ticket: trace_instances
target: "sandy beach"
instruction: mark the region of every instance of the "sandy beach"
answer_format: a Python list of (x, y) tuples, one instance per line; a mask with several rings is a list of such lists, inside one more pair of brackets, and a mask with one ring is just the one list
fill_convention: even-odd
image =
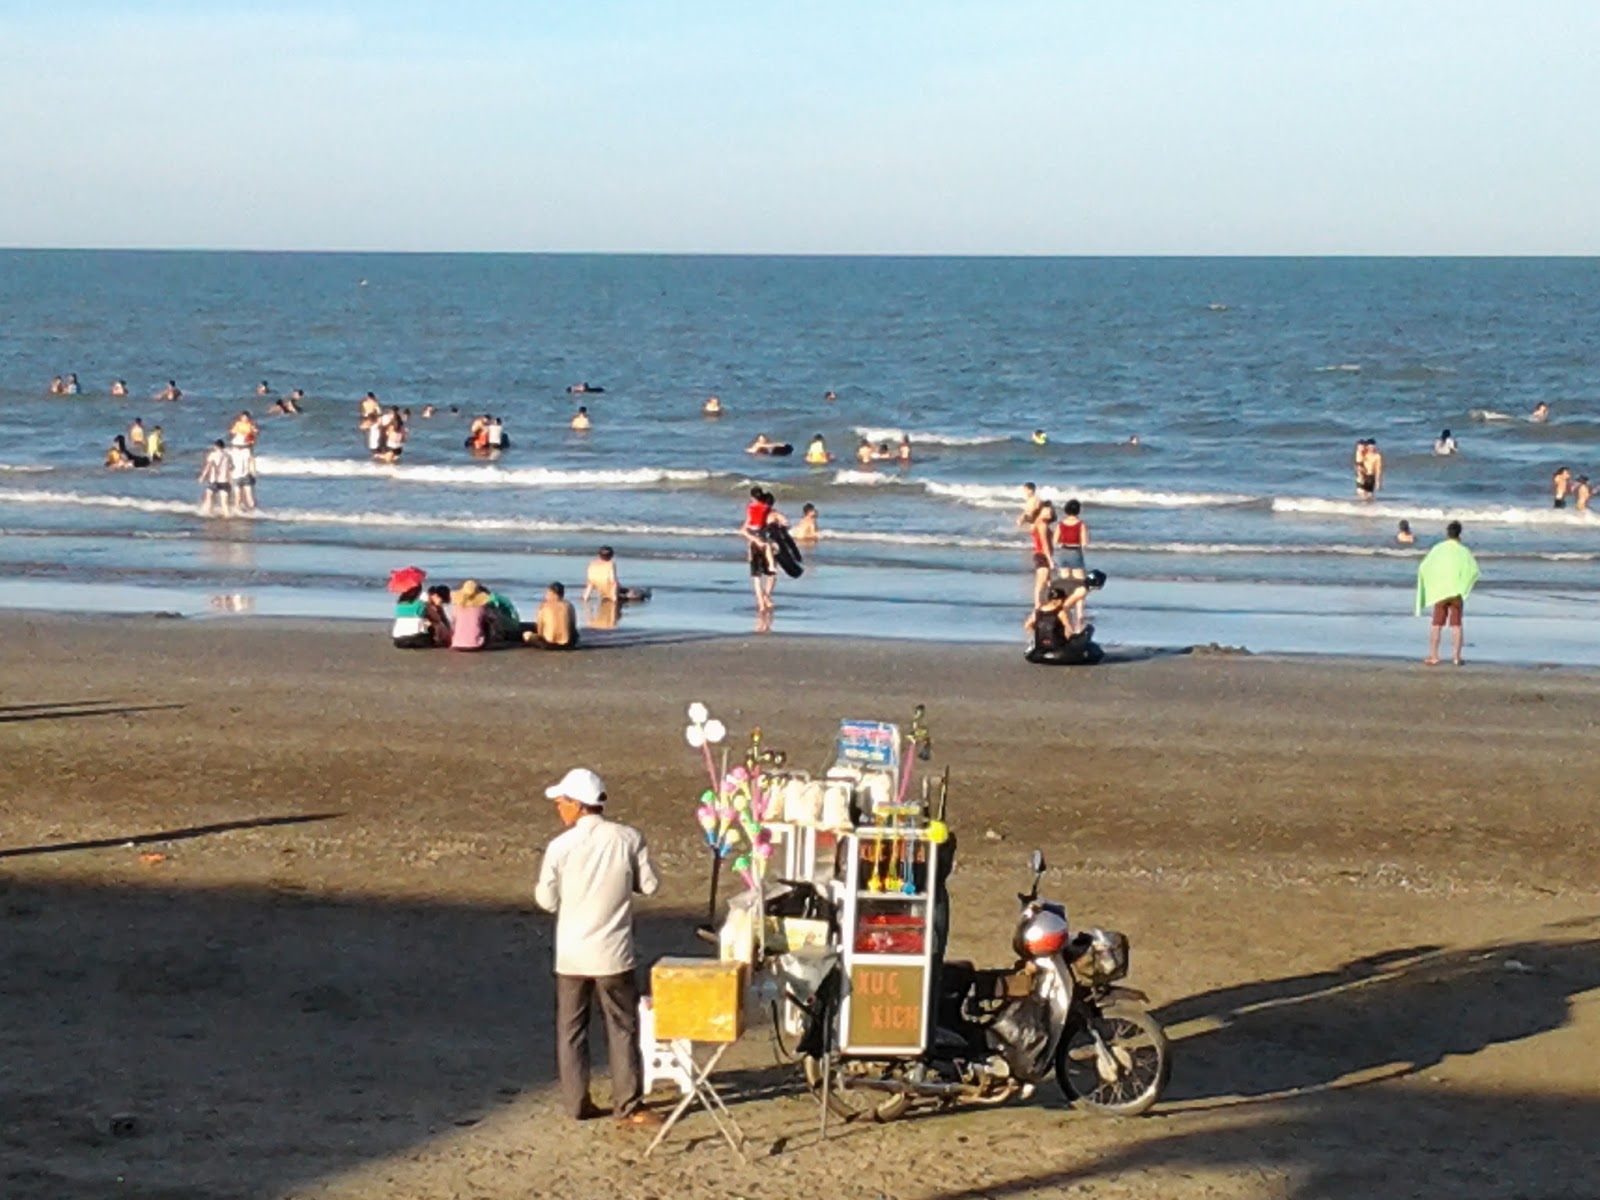
[[(1002, 648), (641, 633), (574, 655), (397, 653), (377, 623), (0, 615), (0, 1194), (9, 1200), (282, 1198), (741, 1197), (1110, 1197), (1595, 1196), (1600, 1106), (1600, 837), (1595, 820), (1600, 674), (1183, 653), (1072, 671), (1029, 668)], [(838, 1127), (819, 1143), (816, 1106), (755, 1030), (728, 1057), (728, 1097), (750, 1138), (751, 1166), (729, 1160), (695, 1116), (649, 1161), (637, 1134), (558, 1117), (551, 1050), (550, 923), (530, 901), (541, 848), (558, 829), (541, 789), (571, 765), (593, 765), (609, 782), (615, 816), (646, 831), (663, 874), (663, 893), (640, 908), (641, 957), (694, 950), (707, 870), (692, 809), (704, 776), (682, 740), (683, 705), (700, 699), (742, 736), (755, 723), (799, 765), (821, 766), (840, 716), (900, 718), (927, 704), (938, 766), (952, 768), (951, 822), (962, 842), (954, 879), (953, 953), (1000, 962), (1028, 850), (1042, 847), (1075, 923), (1118, 927), (1133, 938), (1133, 972), (1176, 1038), (1172, 1092), (1150, 1117), (1120, 1123), (1072, 1112), (1050, 1086), (1027, 1104)]]

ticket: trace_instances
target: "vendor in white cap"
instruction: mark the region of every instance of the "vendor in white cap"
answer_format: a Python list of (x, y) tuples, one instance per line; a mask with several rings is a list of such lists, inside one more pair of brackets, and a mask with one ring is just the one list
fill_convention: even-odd
[(596, 999), (605, 1021), (610, 1054), (614, 1116), (624, 1124), (659, 1124), (659, 1116), (641, 1108), (641, 1071), (638, 1055), (638, 990), (632, 934), (632, 899), (635, 894), (652, 895), (659, 887), (642, 833), (605, 818), (606, 787), (595, 772), (576, 767), (546, 790), (567, 830), (552, 841), (544, 855), (535, 895), (539, 907), (557, 914), (555, 944), (557, 1058), (562, 1098), (568, 1114), (579, 1121), (599, 1114), (588, 1093), (590, 1071), (588, 1040), (591, 1009)]

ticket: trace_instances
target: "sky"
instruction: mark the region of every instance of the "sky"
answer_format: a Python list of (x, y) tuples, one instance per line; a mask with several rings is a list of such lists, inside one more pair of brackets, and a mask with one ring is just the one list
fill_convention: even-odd
[(934, 0), (318, 0), (311, 2), (0, 0), (0, 246), (850, 254), (1600, 254), (1600, 57), (1600, 4), (1592, 0)]

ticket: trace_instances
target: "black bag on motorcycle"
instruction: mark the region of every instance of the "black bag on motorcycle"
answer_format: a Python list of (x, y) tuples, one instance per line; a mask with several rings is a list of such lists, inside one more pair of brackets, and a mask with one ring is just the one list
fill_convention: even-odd
[(1007, 1004), (988, 1027), (987, 1034), (990, 1048), (1000, 1053), (1015, 1076), (1026, 1081), (1039, 1079), (1049, 1071), (1050, 1016), (1047, 1004), (1037, 997), (1030, 995)]

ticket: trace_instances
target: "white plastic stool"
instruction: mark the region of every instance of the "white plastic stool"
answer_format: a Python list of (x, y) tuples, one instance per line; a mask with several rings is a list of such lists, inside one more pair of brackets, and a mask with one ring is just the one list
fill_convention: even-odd
[(649, 1094), (658, 1082), (670, 1082), (683, 1097), (694, 1091), (694, 1080), (684, 1062), (691, 1061), (692, 1046), (688, 1041), (660, 1042), (655, 1039), (652, 997), (640, 997), (638, 1014), (639, 1048), (643, 1071), (643, 1092)]

